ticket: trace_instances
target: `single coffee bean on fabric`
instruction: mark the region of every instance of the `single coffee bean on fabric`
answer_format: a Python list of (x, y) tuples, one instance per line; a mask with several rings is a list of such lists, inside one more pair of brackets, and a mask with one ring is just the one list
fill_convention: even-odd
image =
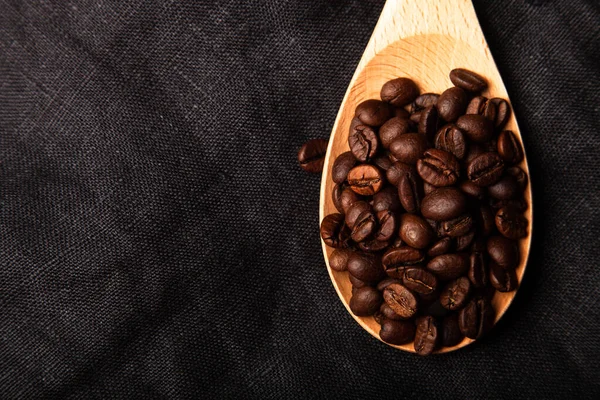
[(387, 319), (381, 324), (381, 329), (379, 333), (380, 338), (385, 342), (396, 345), (400, 345), (410, 343), (414, 338), (416, 329), (413, 321), (398, 321)]
[(379, 147), (377, 135), (371, 127), (364, 125), (358, 125), (348, 138), (348, 144), (351, 152), (358, 161), (365, 162), (375, 156)]
[(451, 71), (449, 75), (451, 82), (456, 86), (468, 91), (473, 92), (479, 92), (487, 88), (487, 83), (485, 79), (478, 74), (468, 70), (460, 68), (458, 68)]
[(404, 318), (408, 319), (412, 317), (417, 313), (418, 307), (417, 299), (413, 293), (403, 285), (397, 284), (391, 284), (385, 288), (383, 292), (383, 297), (385, 301), (395, 313)]
[(297, 158), (302, 169), (311, 173), (319, 173), (323, 170), (324, 159), (327, 151), (328, 141), (324, 139), (312, 139), (305, 143), (299, 150)]
[(355, 114), (362, 123), (372, 127), (379, 127), (389, 119), (391, 112), (389, 104), (379, 100), (371, 99), (362, 102), (356, 107)]
[(401, 107), (409, 104), (415, 100), (419, 94), (419, 89), (412, 79), (400, 77), (386, 82), (382, 87), (380, 94), (382, 100), (396, 106)]
[(456, 121), (459, 117), (465, 113), (468, 102), (468, 97), (466, 93), (462, 88), (457, 87), (453, 87), (444, 91), (437, 100), (437, 107), (439, 116), (447, 122), (451, 122)]
[(368, 196), (372, 195), (380, 191), (384, 183), (384, 178), (382, 172), (375, 166), (368, 164), (362, 164), (355, 167), (349, 171), (347, 180), (350, 187), (356, 194)]
[(356, 290), (351, 297), (349, 305), (352, 312), (357, 316), (369, 316), (378, 311), (383, 300), (381, 293), (375, 288), (368, 286), (364, 286)]
[(349, 172), (356, 164), (357, 160), (352, 152), (348, 151), (341, 154), (335, 159), (332, 169), (332, 179), (335, 183), (339, 184), (343, 183), (346, 179)]
[(416, 353), (423, 356), (432, 354), (434, 350), (438, 347), (440, 340), (440, 335), (437, 322), (433, 316), (424, 316), (418, 318), (416, 321), (416, 329), (414, 343), (414, 348)]

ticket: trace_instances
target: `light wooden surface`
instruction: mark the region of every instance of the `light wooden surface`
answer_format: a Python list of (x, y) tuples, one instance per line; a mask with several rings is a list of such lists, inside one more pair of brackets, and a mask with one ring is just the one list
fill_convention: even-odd
[[(348, 88), (334, 124), (325, 161), (321, 185), (320, 204), (320, 221), (328, 214), (337, 212), (331, 200), (331, 194), (334, 184), (331, 178), (331, 168), (336, 157), (349, 149), (347, 142), (350, 124), (356, 105), (364, 100), (372, 98), (379, 99), (380, 89), (385, 82), (397, 77), (408, 77), (414, 80), (421, 89), (421, 93), (428, 92), (440, 93), (447, 88), (453, 86), (449, 79), (449, 72), (455, 68), (464, 68), (474, 71), (487, 79), (489, 88), (481, 94), (487, 97), (499, 97), (510, 100), (481, 30), (471, 2), (467, 0), (388, 0)], [(346, 272), (336, 272), (329, 267), (328, 257), (333, 250), (322, 244), (328, 270), (334, 287), (347, 310), (362, 327), (378, 339), (379, 326), (372, 317), (355, 317), (350, 310), (351, 285)], [(529, 222), (529, 236), (520, 241), (521, 262), (516, 271), (518, 279), (521, 284), (529, 253), (532, 229), (532, 210), (530, 184), (524, 194), (529, 207), (525, 214)], [(497, 320), (501, 318), (515, 296), (516, 292), (497, 293), (492, 301), (497, 313)], [(505, 128), (511, 130), (522, 140), (513, 112)], [(449, 348), (444, 348), (440, 352), (452, 351), (470, 344), (474, 340), (465, 338), (459, 345)], [(393, 347), (414, 353), (413, 343)], [(526, 159), (519, 166), (529, 175)]]

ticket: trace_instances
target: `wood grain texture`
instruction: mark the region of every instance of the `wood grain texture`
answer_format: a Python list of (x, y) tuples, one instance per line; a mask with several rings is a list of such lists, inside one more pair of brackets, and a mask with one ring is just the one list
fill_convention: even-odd
[[(422, 92), (441, 92), (452, 85), (449, 79), (449, 72), (455, 68), (465, 68), (473, 71), (488, 79), (488, 89), (481, 94), (487, 97), (499, 97), (510, 100), (481, 30), (471, 2), (466, 0), (449, 1), (435, 0), (388, 0), (348, 88), (334, 124), (325, 161), (321, 185), (320, 202), (320, 221), (328, 214), (337, 212), (331, 200), (331, 195), (334, 184), (331, 178), (331, 168), (336, 157), (349, 149), (347, 141), (350, 124), (356, 105), (367, 99), (380, 99), (380, 89), (386, 81), (399, 77), (409, 77), (417, 83)], [(347, 310), (362, 327), (378, 339), (379, 326), (372, 317), (355, 317), (350, 310), (351, 285), (346, 272), (336, 272), (329, 267), (328, 257), (333, 250), (322, 243), (328, 271), (335, 289)], [(529, 207), (525, 214), (529, 222), (529, 236), (519, 242), (521, 260), (516, 272), (520, 285), (525, 269), (530, 249), (532, 229), (532, 208), (530, 184), (524, 195)], [(492, 301), (497, 313), (496, 321), (500, 319), (511, 303), (516, 293), (501, 293), (497, 292)], [(505, 128), (512, 130), (522, 143), (522, 137), (513, 113)], [(440, 353), (452, 351), (470, 344), (475, 340), (465, 338), (459, 345), (449, 348), (443, 348)], [(393, 347), (414, 353), (413, 343)], [(530, 176), (526, 156), (519, 166)]]

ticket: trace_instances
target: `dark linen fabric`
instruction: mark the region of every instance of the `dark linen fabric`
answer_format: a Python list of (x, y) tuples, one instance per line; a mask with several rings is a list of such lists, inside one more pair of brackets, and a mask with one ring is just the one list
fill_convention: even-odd
[(427, 359), (395, 350), (372, 338), (356, 324), (338, 299), (325, 270), (318, 231), (319, 176), (305, 174), (296, 163), (296, 150), (309, 138), (328, 137), (342, 98), (383, 5), (383, 1), (311, 0), (210, 1), (88, 0), (75, 1), (1, 0), (0, 5), (0, 399), (231, 399), (335, 398), (600, 399), (600, 275), (598, 261), (599, 234), (600, 7), (598, 1), (475, 1), (476, 12), (509, 92), (524, 135), (532, 173), (535, 202), (535, 236), (526, 278), (513, 306), (487, 339), (460, 351)]

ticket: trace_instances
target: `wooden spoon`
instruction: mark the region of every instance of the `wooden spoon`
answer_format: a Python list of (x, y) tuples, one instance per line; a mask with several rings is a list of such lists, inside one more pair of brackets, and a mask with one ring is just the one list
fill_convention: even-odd
[[(500, 97), (510, 102), (507, 92), (485, 40), (470, 0), (445, 1), (441, 0), (387, 0), (378, 22), (351, 81), (340, 108), (331, 134), (322, 177), (320, 199), (320, 221), (329, 214), (338, 212), (332, 202), (331, 195), (334, 185), (331, 176), (334, 160), (340, 154), (349, 150), (347, 142), (350, 124), (357, 104), (368, 99), (379, 99), (381, 86), (387, 81), (399, 77), (408, 77), (414, 80), (421, 89), (421, 93), (428, 92), (440, 93), (452, 85), (447, 74), (454, 68), (465, 68), (473, 71), (488, 79), (488, 89), (481, 94), (487, 97)], [(379, 339), (379, 326), (372, 317), (356, 317), (350, 310), (351, 287), (347, 272), (338, 272), (330, 268), (328, 258), (333, 250), (322, 243), (327, 266), (333, 285), (346, 308), (358, 323), (373, 336)], [(529, 236), (519, 241), (521, 260), (516, 272), (520, 285), (524, 273), (530, 248), (532, 227), (532, 205), (529, 184), (523, 196), (529, 205), (525, 215), (529, 222)], [(506, 293), (497, 292), (493, 298), (492, 303), (496, 311), (496, 322), (501, 318), (514, 298), (516, 291)], [(513, 112), (505, 128), (513, 131), (522, 143), (521, 135)], [(466, 338), (454, 347), (442, 348), (439, 353), (452, 351), (472, 343), (473, 339)], [(413, 343), (393, 347), (414, 353)], [(530, 176), (526, 158), (519, 166)]]

